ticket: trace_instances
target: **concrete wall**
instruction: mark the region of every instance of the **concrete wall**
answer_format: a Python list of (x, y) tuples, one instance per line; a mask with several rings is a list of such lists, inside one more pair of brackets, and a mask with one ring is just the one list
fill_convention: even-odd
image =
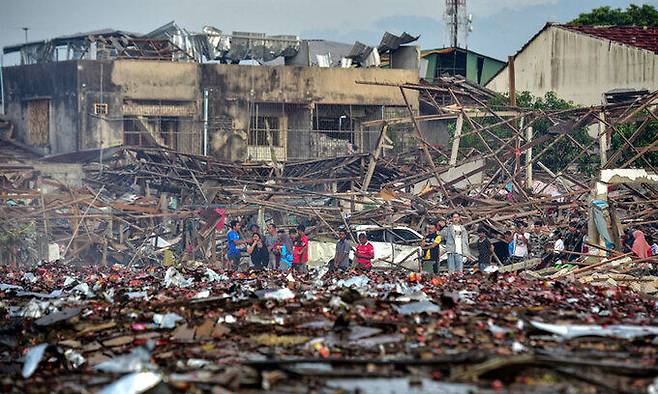
[[(209, 118), (218, 120), (219, 126), (212, 128), (209, 138), (210, 154), (222, 158), (233, 160), (244, 160), (247, 156), (247, 149), (250, 106), (254, 103), (275, 103), (294, 104), (295, 110), (290, 110), (286, 105), (286, 115), (289, 128), (298, 130), (311, 129), (312, 124), (311, 111), (315, 104), (327, 104), (393, 106), (405, 106), (399, 88), (358, 84), (354, 81), (371, 81), (397, 83), (417, 83), (419, 79), (417, 70), (361, 69), (350, 69), (284, 66), (264, 67), (240, 65), (202, 64), (202, 87), (209, 90)], [(293, 157), (305, 157), (305, 151), (311, 148), (310, 136), (300, 136), (288, 140), (288, 156)], [(412, 106), (416, 111), (418, 107), (418, 92), (407, 91), (407, 95)]]
[[(517, 91), (529, 91), (536, 96), (542, 96), (551, 91), (555, 91), (559, 97), (584, 105), (594, 105), (602, 103), (602, 93), (618, 88), (648, 89), (652, 91), (658, 89), (658, 55), (652, 52), (570, 31), (557, 26), (550, 26), (535, 38), (515, 59), (516, 87)], [(508, 73), (505, 67), (486, 87), (501, 93), (508, 92)]]
[[(202, 93), (206, 88), (209, 93), (209, 114), (210, 120), (209, 153), (218, 157), (236, 160), (246, 160), (250, 107), (254, 103), (275, 103), (295, 107), (292, 112), (287, 111), (281, 124), (296, 129), (312, 129), (311, 108), (318, 104), (373, 106), (405, 106), (398, 87), (362, 85), (355, 81), (367, 81), (395, 83), (418, 83), (418, 70), (364, 69), (345, 69), (287, 66), (265, 67), (213, 64), (179, 63), (139, 60), (81, 60), (4, 68), (8, 118), (15, 123), (19, 141), (25, 142), (26, 128), (25, 114), (26, 102), (33, 99), (50, 99), (50, 124), (48, 145), (43, 147), (44, 153), (56, 154), (100, 147), (101, 140), (104, 147), (123, 144), (124, 108), (144, 106), (157, 107), (169, 111), (177, 106), (192, 108), (190, 115), (183, 116), (178, 123), (178, 150), (200, 154), (202, 142)], [(311, 142), (300, 139), (288, 144), (288, 148), (297, 149), (300, 158)], [(406, 91), (413, 110), (418, 110), (418, 92)], [(96, 103), (108, 104), (108, 114), (95, 114), (94, 107)]]
[(199, 64), (193, 63), (134, 60), (120, 60), (114, 62), (111, 72), (111, 81), (114, 85), (119, 86), (124, 97), (132, 99), (155, 100), (159, 99), (173, 101), (195, 101), (199, 99), (200, 73)]
[(420, 61), (420, 46), (401, 46), (390, 54), (391, 69), (399, 69), (418, 70)]
[[(80, 129), (81, 149), (97, 148), (101, 139), (104, 147), (123, 144), (123, 105), (127, 102), (146, 102), (158, 105), (178, 104), (184, 102), (194, 103), (198, 112), (190, 117), (183, 117), (179, 123), (178, 149), (184, 152), (199, 153), (201, 144), (200, 137), (202, 130), (201, 118), (200, 71), (196, 63), (180, 63), (140, 60), (118, 60), (116, 61), (80, 61), (78, 67), (80, 78), (80, 106), (81, 110)], [(105, 116), (95, 116), (93, 112), (94, 103), (100, 103), (102, 89), (103, 102), (109, 105), (109, 113)]]
[[(378, 105), (382, 104), (393, 105), (404, 105), (398, 88), (357, 84), (355, 81), (388, 82), (397, 83), (417, 83), (419, 79), (417, 70), (403, 70), (351, 68), (350, 69), (286, 66), (263, 67), (255, 66), (216, 64), (203, 64), (202, 68), (203, 76), (203, 85), (212, 88), (228, 101), (245, 100), (249, 99), (258, 102), (304, 103)], [(407, 92), (412, 104), (417, 109), (417, 92)]]
[(73, 151), (77, 149), (79, 143), (77, 135), (78, 114), (77, 95), (78, 76), (77, 69), (77, 62), (73, 61), (7, 67), (3, 67), (3, 71), (6, 105), (6, 117), (15, 124), (15, 136), (18, 141), (28, 143), (28, 129), (27, 110), (30, 100), (49, 100), (49, 115), (48, 136), (44, 145), (40, 146), (33, 146), (46, 154), (53, 154)]

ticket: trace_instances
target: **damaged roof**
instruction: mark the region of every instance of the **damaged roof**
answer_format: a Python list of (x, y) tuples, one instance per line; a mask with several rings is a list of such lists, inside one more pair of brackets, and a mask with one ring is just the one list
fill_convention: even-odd
[(3, 53), (6, 54), (20, 51), (22, 47), (44, 44), (47, 42), (51, 42), (55, 45), (61, 45), (71, 41), (78, 41), (91, 36), (114, 37), (120, 37), (124, 36), (133, 37), (141, 37), (140, 33), (129, 32), (125, 31), (108, 28), (85, 32), (81, 32), (60, 36), (46, 40), (40, 40), (3, 47)]
[(557, 25), (561, 28), (620, 43), (647, 50), (658, 53), (658, 27), (622, 26), (588, 26), (566, 25)]

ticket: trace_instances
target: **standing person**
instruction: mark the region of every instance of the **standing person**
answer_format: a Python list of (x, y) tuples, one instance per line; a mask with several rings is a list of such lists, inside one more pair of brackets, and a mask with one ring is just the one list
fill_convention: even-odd
[(532, 231), (529, 237), (530, 257), (535, 258), (542, 258), (545, 253), (545, 248), (548, 241), (548, 236), (543, 232), (543, 228), (544, 224), (540, 219), (534, 223)]
[(293, 252), (293, 267), (296, 271), (304, 273), (307, 272), (308, 254), (308, 250), (309, 242), (308, 238), (305, 233), (305, 226), (301, 224), (297, 226), (296, 231), (297, 236), (294, 243)]
[(349, 269), (351, 264), (350, 263), (349, 254), (352, 247), (350, 241), (347, 237), (347, 230), (343, 229), (338, 230), (339, 239), (336, 246), (335, 254), (333, 260), (333, 269), (339, 269), (345, 271)]
[(293, 254), (293, 243), (290, 236), (283, 231), (279, 232), (277, 245), (276, 248), (278, 259), (279, 259), (277, 269), (281, 271), (287, 271), (292, 268)]
[(554, 236), (555, 240), (553, 244), (553, 254), (555, 255), (555, 259), (554, 264), (561, 264), (564, 257), (565, 244), (563, 238), (563, 230), (556, 230)]
[(632, 247), (634, 243), (634, 238), (631, 230), (629, 229), (625, 229), (623, 233), (622, 238), (621, 240), (623, 253), (629, 253), (632, 251)]
[(356, 263), (357, 261), (356, 267), (358, 270), (367, 272), (371, 270), (372, 266), (372, 261), (375, 255), (374, 252), (374, 247), (367, 239), (366, 234), (362, 232), (358, 235), (358, 239), (359, 243), (356, 247), (355, 255)]
[(522, 222), (518, 222), (516, 226), (516, 230), (513, 237), (514, 247), (514, 251), (512, 257), (515, 262), (518, 262), (527, 258), (529, 253), (528, 246), (529, 239), (530, 235), (526, 230), (526, 225)]
[(275, 245), (278, 239), (277, 232), (277, 228), (276, 224), (272, 223), (268, 223), (267, 228), (267, 233), (265, 234), (264, 241), (269, 253), (269, 263), (268, 268), (276, 269), (276, 264), (277, 260), (275, 254)]
[(228, 246), (227, 251), (227, 256), (230, 262), (230, 266), (229, 269), (236, 269), (240, 266), (241, 252), (239, 246), (244, 244), (247, 242), (240, 239), (239, 231), (241, 227), (240, 223), (236, 220), (232, 220), (229, 224), (230, 229), (227, 235), (227, 242)]
[(279, 242), (277, 242), (277, 253), (279, 257), (279, 262), (277, 268), (280, 271), (289, 271), (292, 267), (292, 250), (293, 246), (289, 236), (284, 232), (279, 233)]
[(421, 243), (421, 248), (423, 252), (422, 258), (423, 270), (429, 272), (430, 268), (434, 274), (438, 274), (440, 254), (440, 245), (442, 241), (442, 237), (437, 230), (437, 225), (428, 223), (425, 236)]
[(457, 211), (451, 214), (451, 219), (448, 226), (441, 230), (441, 235), (446, 243), (446, 251), (448, 255), (448, 269), (449, 273), (463, 272), (464, 260), (466, 258), (470, 258), (471, 255), (468, 242), (468, 233), (461, 223), (461, 216)]
[(258, 224), (254, 223), (250, 225), (249, 226), (249, 231), (253, 234), (257, 233), (260, 234), (260, 228)]
[(478, 255), (478, 268), (481, 272), (491, 264), (491, 258), (493, 250), (493, 247), (487, 236), (486, 230), (483, 226), (478, 229), (478, 239), (477, 243)]
[(497, 259), (500, 264), (507, 264), (507, 260), (509, 259), (510, 255), (509, 250), (510, 252), (509, 244), (512, 239), (512, 231), (506, 231), (505, 233), (499, 236), (497, 241), (493, 243), (494, 253)]
[(264, 242), (261, 237), (257, 232), (252, 235), (252, 243), (247, 247), (247, 251), (251, 256), (252, 266), (253, 264), (254, 268), (259, 270), (267, 268), (269, 261), (269, 252)]
[(648, 235), (647, 234), (646, 239), (648, 244), (650, 244), (651, 248), (651, 256), (658, 256), (658, 244), (654, 242), (652, 237)]
[[(577, 222), (573, 221), (569, 224), (569, 229), (564, 241), (565, 246), (565, 250), (571, 252), (582, 253), (583, 235), (580, 230)], [(577, 254), (572, 254), (568, 254), (567, 259), (568, 261), (572, 261), (576, 260), (580, 256)]]
[(651, 256), (651, 247), (647, 241), (646, 241), (644, 233), (639, 230), (633, 231), (634, 241), (632, 247), (632, 251), (640, 258), (646, 258)]

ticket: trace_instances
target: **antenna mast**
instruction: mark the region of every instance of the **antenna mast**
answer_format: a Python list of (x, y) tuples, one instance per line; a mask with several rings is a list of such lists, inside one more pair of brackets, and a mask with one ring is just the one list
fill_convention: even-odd
[(466, 0), (445, 0), (445, 11), (444, 18), (448, 31), (450, 39), (450, 45), (454, 48), (459, 47), (460, 41), (462, 45), (466, 46), (466, 39), (469, 31), (472, 18), (466, 11)]

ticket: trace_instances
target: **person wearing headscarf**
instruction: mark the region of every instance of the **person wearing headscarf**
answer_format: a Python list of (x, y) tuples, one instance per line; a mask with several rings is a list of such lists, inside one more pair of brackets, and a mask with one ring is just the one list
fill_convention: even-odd
[(278, 269), (282, 271), (288, 271), (292, 266), (292, 258), (293, 244), (291, 239), (289, 235), (282, 231), (278, 233), (278, 239), (277, 243), (275, 247), (277, 251), (277, 255), (279, 256)]
[(651, 256), (651, 247), (646, 240), (643, 231), (637, 230), (633, 233), (634, 241), (632, 247), (632, 251), (640, 258), (646, 258)]

